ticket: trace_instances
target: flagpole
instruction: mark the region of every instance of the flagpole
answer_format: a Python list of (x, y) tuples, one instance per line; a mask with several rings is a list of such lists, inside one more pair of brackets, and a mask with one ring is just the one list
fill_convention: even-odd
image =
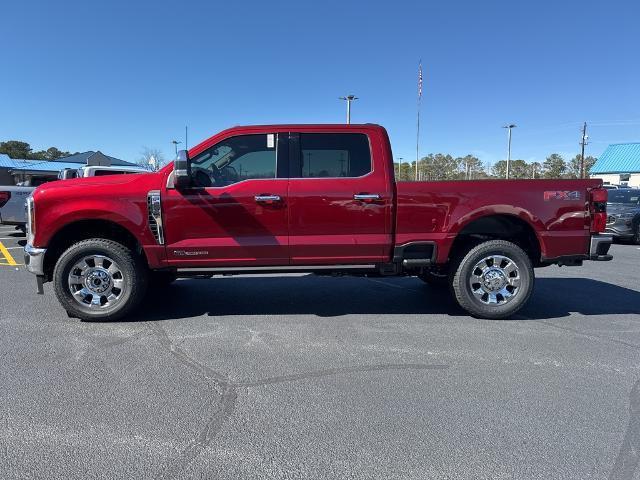
[(417, 104), (417, 122), (416, 145), (416, 159), (415, 176), (415, 180), (417, 181), (419, 180), (418, 176), (419, 148), (420, 120), (420, 111), (422, 91), (422, 70), (421, 59), (419, 65), (418, 91)]
[(417, 123), (416, 146), (416, 161), (415, 176), (415, 180), (418, 181), (418, 172), (419, 150), (419, 144), (420, 122), (420, 98), (418, 98), (417, 103)]

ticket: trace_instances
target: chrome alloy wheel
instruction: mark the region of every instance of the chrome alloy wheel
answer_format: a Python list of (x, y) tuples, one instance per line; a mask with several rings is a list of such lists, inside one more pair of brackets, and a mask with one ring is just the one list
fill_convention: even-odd
[(73, 297), (79, 304), (95, 309), (102, 309), (113, 306), (121, 300), (126, 282), (122, 271), (115, 261), (104, 255), (91, 255), (83, 258), (72, 267), (68, 276), (68, 284)]
[(469, 284), (474, 296), (483, 303), (489, 305), (503, 305), (511, 301), (517, 294), (521, 283), (520, 272), (518, 267), (513, 260), (508, 257), (500, 255), (491, 255), (483, 259), (477, 263), (472, 270), (469, 280)]

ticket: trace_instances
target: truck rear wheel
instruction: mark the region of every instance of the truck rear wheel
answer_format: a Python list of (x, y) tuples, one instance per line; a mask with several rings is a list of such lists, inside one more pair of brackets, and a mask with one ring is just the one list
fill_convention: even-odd
[(530, 258), (521, 248), (511, 242), (500, 240), (491, 240), (480, 244), (471, 249), (461, 258), (452, 271), (451, 284), (453, 294), (459, 305), (473, 316), (491, 319), (502, 319), (512, 316), (526, 304), (533, 290), (535, 278)]
[(112, 240), (95, 238), (81, 241), (71, 246), (61, 255), (54, 268), (53, 279), (56, 296), (69, 315), (87, 321), (113, 321), (123, 318), (133, 310), (144, 297), (147, 284), (147, 271), (141, 259), (126, 247)]

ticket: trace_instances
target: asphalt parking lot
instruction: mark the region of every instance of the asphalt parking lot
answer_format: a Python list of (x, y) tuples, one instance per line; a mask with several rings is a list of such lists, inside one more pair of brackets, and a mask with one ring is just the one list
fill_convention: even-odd
[(463, 314), (445, 294), (414, 279), (329, 278), (307, 275), (217, 278), (213, 280), (180, 280), (166, 290), (150, 293), (141, 311), (127, 322), (90, 324), (66, 317), (48, 284), (44, 296), (35, 296), (35, 279), (21, 267), (23, 235), (1, 226), (0, 269), (0, 478), (345, 478), (640, 479), (640, 248), (632, 245), (614, 245), (612, 263), (586, 263), (584, 268), (540, 269), (533, 301), (512, 321), (477, 320)]

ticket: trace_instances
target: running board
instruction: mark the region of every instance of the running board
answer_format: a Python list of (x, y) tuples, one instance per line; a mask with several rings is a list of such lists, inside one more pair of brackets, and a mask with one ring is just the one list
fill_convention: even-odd
[(402, 262), (403, 266), (409, 268), (428, 266), (432, 264), (432, 260), (430, 259), (404, 259)]
[(201, 267), (179, 268), (177, 270), (178, 275), (183, 274), (189, 275), (210, 274), (239, 274), (262, 273), (292, 273), (322, 271), (355, 271), (359, 270), (365, 272), (376, 271), (377, 267), (375, 264), (366, 264), (364, 265), (333, 265), (329, 266), (321, 265), (304, 265), (282, 266), (267, 266), (245, 267)]

